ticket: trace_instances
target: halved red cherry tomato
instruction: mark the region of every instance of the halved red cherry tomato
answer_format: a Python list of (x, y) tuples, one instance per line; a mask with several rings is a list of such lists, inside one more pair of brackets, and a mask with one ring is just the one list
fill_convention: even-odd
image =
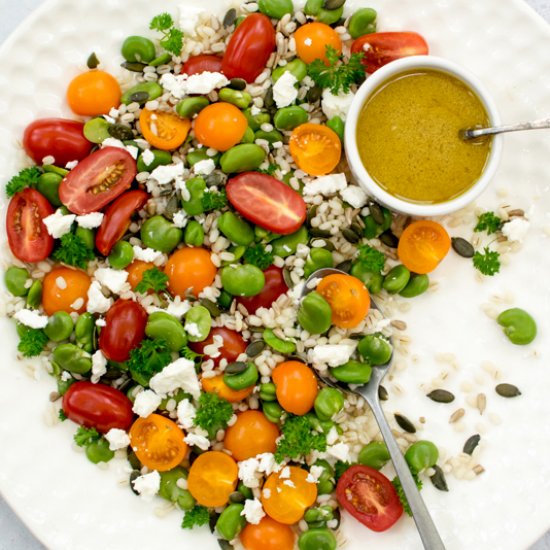
[(245, 172), (229, 180), (226, 187), (226, 191), (229, 202), (243, 217), (268, 230), (280, 234), (289, 234), (298, 230), (306, 219), (306, 205), (302, 197), (295, 191), (277, 179), (269, 175), (256, 172)]
[(130, 351), (138, 346), (145, 336), (145, 328), (147, 320), (147, 314), (144, 308), (139, 304), (131, 300), (118, 299), (108, 311), (105, 318), (106, 325), (101, 331), (99, 338), (99, 347), (105, 356), (109, 359), (116, 362), (123, 362), (128, 360)]
[(86, 381), (78, 381), (71, 385), (63, 397), (62, 406), (64, 412), (69, 419), (78, 424), (90, 428), (94, 428), (101, 433), (105, 433), (114, 428), (126, 430), (130, 427), (133, 419), (132, 403), (126, 395), (119, 390), (101, 383), (94, 383)]
[(91, 151), (93, 144), (84, 137), (83, 130), (84, 123), (72, 120), (57, 118), (37, 119), (26, 127), (23, 137), (23, 145), (26, 153), (38, 164), (42, 164), (42, 160), (49, 155), (53, 156), (56, 164), (63, 167), (69, 162), (75, 160), (79, 161), (85, 158)]
[(27, 188), (11, 197), (6, 216), (6, 229), (10, 248), (13, 254), (20, 260), (26, 262), (37, 262), (46, 259), (52, 251), (55, 240), (50, 236), (42, 219), (54, 213), (53, 208), (44, 196), (34, 189)]
[(104, 207), (130, 187), (137, 172), (136, 162), (128, 152), (121, 148), (106, 147), (93, 153), (79, 163), (62, 181), (59, 187), (59, 196), (64, 205), (72, 212), (80, 215), (96, 211)]
[(140, 190), (132, 190), (123, 194), (110, 204), (106, 210), (102, 223), (97, 232), (95, 241), (96, 247), (104, 256), (109, 255), (113, 246), (125, 233), (129, 226), (132, 215), (141, 209), (150, 196), (144, 191)]
[(209, 54), (201, 54), (199, 55), (191, 56), (184, 64), (181, 70), (181, 74), (185, 74), (189, 75), (198, 74), (205, 72), (221, 72), (222, 68), (222, 59), (220, 56)]
[(247, 16), (237, 28), (230, 39), (225, 51), (222, 63), (222, 71), (228, 79), (241, 78), (249, 83), (253, 82), (264, 69), (271, 54), (274, 50), (276, 45), (276, 36), (274, 28), (270, 20), (266, 15), (256, 13)]
[(189, 343), (190, 348), (194, 351), (198, 353), (204, 354), (204, 348), (214, 343), (214, 337), (218, 336), (222, 338), (224, 344), (219, 348), (220, 356), (213, 358), (207, 357), (204, 359), (211, 359), (217, 367), (222, 359), (226, 359), (228, 363), (236, 360), (240, 354), (245, 352), (247, 346), (247, 342), (243, 338), (240, 333), (230, 329), (221, 327), (212, 328), (208, 336), (204, 341)]
[(426, 55), (429, 51), (428, 45), (423, 37), (417, 33), (413, 32), (381, 32), (363, 35), (352, 43), (351, 52), (354, 53), (362, 52), (364, 55), (362, 62), (367, 73), (372, 73), (384, 65), (390, 62), (403, 57), (415, 55)]
[(237, 301), (245, 307), (250, 314), (254, 314), (261, 307), (269, 308), (278, 297), (288, 291), (288, 287), (284, 281), (282, 269), (273, 265), (264, 270), (265, 283), (263, 289), (259, 294), (252, 297), (238, 297)]
[(404, 511), (394, 487), (388, 478), (378, 471), (370, 467), (361, 465), (355, 465), (347, 469), (338, 481), (336, 492), (338, 501), (343, 508), (364, 525), (374, 531), (384, 531), (388, 529), (399, 519)]

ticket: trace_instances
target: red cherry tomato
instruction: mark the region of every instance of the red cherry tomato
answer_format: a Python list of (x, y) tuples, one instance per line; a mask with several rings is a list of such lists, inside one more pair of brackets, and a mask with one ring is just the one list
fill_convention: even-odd
[(8, 207), (6, 219), (6, 227), (10, 249), (17, 258), (25, 262), (37, 262), (46, 259), (52, 251), (55, 240), (50, 236), (42, 219), (54, 213), (53, 208), (44, 196), (34, 189), (27, 188), (12, 197)]
[[(214, 343), (214, 336), (220, 336), (223, 340), (223, 346), (219, 349), (220, 355), (212, 359), (216, 367), (222, 359), (226, 359), (228, 363), (236, 360), (240, 354), (245, 352), (248, 343), (242, 338), (241, 334), (233, 330), (221, 327), (214, 327), (210, 332), (207, 338), (201, 342), (189, 343), (189, 347), (195, 352), (203, 354), (205, 347)], [(205, 358), (210, 360), (210, 357)]]
[(378, 471), (370, 467), (361, 465), (354, 465), (344, 472), (338, 482), (336, 492), (338, 501), (342, 507), (365, 526), (374, 531), (384, 531), (388, 529), (399, 519), (404, 511), (394, 487), (388, 478)]
[(97, 249), (105, 256), (109, 255), (113, 246), (118, 240), (122, 238), (129, 226), (132, 215), (136, 212), (140, 210), (147, 201), (149, 196), (145, 191), (139, 190), (131, 190), (121, 195), (107, 207), (102, 223), (97, 232), (95, 242)]
[(274, 50), (276, 45), (276, 36), (274, 28), (270, 20), (266, 15), (256, 13), (247, 16), (233, 33), (226, 48), (222, 64), (222, 71), (228, 79), (241, 78), (249, 83), (253, 82), (264, 69), (271, 54)]
[(222, 59), (220, 56), (209, 54), (200, 54), (202, 55), (191, 56), (184, 64), (181, 70), (181, 74), (185, 74), (189, 75), (198, 74), (205, 72), (221, 72), (222, 68)]
[(226, 187), (227, 197), (232, 206), (247, 219), (268, 230), (280, 234), (289, 234), (299, 230), (306, 218), (306, 205), (302, 197), (295, 191), (280, 181), (269, 175), (256, 172), (245, 172), (229, 180)]
[(28, 125), (24, 132), (23, 139), (23, 145), (26, 152), (37, 164), (41, 164), (44, 157), (52, 155), (57, 165), (64, 166), (71, 161), (84, 159), (91, 151), (93, 144), (84, 137), (83, 130), (84, 123), (72, 120), (57, 118), (46, 118), (37, 120)]
[(415, 55), (426, 55), (429, 51), (428, 45), (422, 36), (414, 32), (381, 32), (375, 33), (367, 34), (358, 38), (352, 43), (351, 52), (356, 53), (361, 52), (365, 54), (362, 60), (367, 73), (372, 73), (384, 65), (390, 62), (403, 57)]
[(99, 347), (105, 356), (110, 360), (117, 362), (123, 362), (128, 360), (130, 351), (138, 346), (145, 336), (145, 328), (147, 320), (147, 314), (144, 308), (139, 304), (131, 300), (118, 299), (108, 311), (105, 318), (106, 325), (101, 331), (99, 338)]
[(69, 419), (78, 424), (90, 428), (94, 428), (101, 433), (105, 433), (114, 428), (127, 430), (133, 421), (132, 403), (124, 393), (119, 390), (101, 383), (94, 383), (86, 381), (79, 381), (72, 384), (63, 397), (62, 406), (64, 412)]
[(91, 154), (77, 165), (62, 181), (59, 187), (59, 196), (64, 205), (72, 212), (80, 215), (96, 211), (102, 208), (130, 187), (137, 172), (136, 162), (126, 150), (114, 147), (106, 147)]
[(254, 314), (261, 307), (269, 308), (278, 297), (288, 291), (288, 287), (284, 280), (281, 268), (273, 265), (264, 270), (265, 284), (262, 290), (259, 294), (252, 297), (241, 297), (237, 298), (238, 302), (244, 306), (250, 314)]

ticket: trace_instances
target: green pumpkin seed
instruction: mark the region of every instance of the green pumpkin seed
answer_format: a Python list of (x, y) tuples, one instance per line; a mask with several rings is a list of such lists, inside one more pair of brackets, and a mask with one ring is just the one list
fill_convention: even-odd
[(134, 139), (134, 135), (132, 130), (127, 126), (120, 124), (112, 124), (107, 128), (108, 132), (112, 137), (120, 140), (121, 141), (130, 140)]
[(306, 98), (308, 102), (309, 103), (314, 103), (320, 100), (322, 95), (322, 88), (318, 87), (319, 86), (315, 86), (311, 88), (307, 91)]
[(463, 452), (469, 455), (473, 455), (472, 454), (479, 443), (481, 438), (480, 434), (475, 434), (468, 438), (465, 443), (463, 448)]
[(132, 72), (143, 72), (144, 69), (147, 65), (143, 63), (135, 62), (124, 62), (120, 65), (124, 68)]
[(360, 218), (356, 218), (354, 222), (350, 225), (350, 229), (356, 233), (361, 237), (363, 236), (364, 230), (364, 224)]
[(442, 389), (436, 389), (427, 394), (430, 399), (436, 402), (441, 403), (448, 403), (453, 402), (455, 398), (454, 394), (446, 390)]
[(133, 470), (130, 475), (129, 477), (129, 481), (130, 487), (132, 491), (135, 494), (139, 496), (140, 494), (134, 487), (133, 483), (136, 479), (142, 475), (140, 471), (138, 470)]
[(92, 52), (88, 58), (86, 63), (88, 68), (91, 69), (96, 69), (100, 63), (100, 62), (95, 53), (96, 52)]
[(379, 236), (379, 240), (384, 244), (390, 248), (397, 248), (398, 243), (398, 239), (394, 234), (389, 231), (385, 231)]
[(283, 270), (283, 279), (288, 288), (292, 288), (294, 287), (294, 283), (290, 275), (290, 271), (285, 267)]
[(206, 182), (208, 186), (224, 186), (228, 178), (221, 170), (213, 170), (206, 178)]
[(360, 237), (350, 228), (345, 228), (342, 232), (342, 234), (347, 241), (353, 244), (358, 243), (360, 239)]
[(310, 231), (310, 235), (313, 237), (327, 238), (332, 236), (332, 233), (328, 230), (324, 230), (317, 228), (312, 228)]
[(507, 383), (500, 383), (495, 388), (496, 393), (502, 397), (508, 398), (512, 398), (521, 395), (521, 391), (514, 385)]
[(132, 93), (129, 97), (129, 101), (131, 102), (135, 102), (141, 104), (143, 104), (148, 101), (150, 96), (148, 92), (144, 91), (139, 91)]
[(235, 503), (237, 504), (242, 503), (245, 501), (245, 497), (241, 492), (237, 491), (234, 492), (229, 495), (229, 500), (231, 503)]
[(221, 549), (222, 550), (233, 550), (234, 547), (233, 546), (230, 542), (223, 539), (217, 539), (217, 541)]
[(474, 247), (466, 240), (460, 237), (452, 237), (451, 241), (453, 250), (459, 255), (465, 258), (472, 258), (475, 252)]
[(201, 298), (199, 301), (202, 306), (203, 306), (209, 311), (213, 318), (218, 317), (222, 312), (218, 305), (214, 302), (206, 298)]
[(258, 340), (253, 342), (248, 345), (245, 351), (247, 355), (249, 358), (253, 358), (257, 356), (265, 349), (266, 345), (264, 341), (262, 340)]
[(437, 465), (432, 466), (434, 473), (430, 478), (431, 481), (435, 488), (439, 489), (437, 490), (448, 492), (448, 487), (443, 470)]
[(235, 22), (237, 17), (237, 13), (235, 8), (230, 8), (226, 13), (223, 19), (223, 24), (224, 28), (226, 28), (232, 26)]
[(273, 93), (273, 88), (269, 87), (265, 94), (264, 99), (264, 106), (268, 111), (275, 110), (275, 112), (277, 108), (274, 100)]
[[(350, 260), (345, 260), (336, 266), (336, 269), (340, 270), (346, 273), (349, 273), (351, 269), (352, 265), (352, 261)], [(360, 334), (361, 338), (364, 336)]]
[(372, 217), (377, 224), (382, 225), (384, 224), (385, 220), (383, 211), (381, 207), (376, 203), (372, 203), (370, 204), (369, 205), (369, 212)]
[(242, 91), (246, 89), (247, 84), (245, 80), (241, 78), (234, 78), (230, 80), (228, 87), (233, 89), (235, 90)]
[(381, 401), (385, 401), (388, 400), (389, 395), (386, 389), (383, 385), (380, 385), (378, 389), (378, 396)]
[(329, 10), (334, 10), (339, 8), (343, 6), (344, 5), (346, 0), (325, 0), (323, 6), (324, 9)]
[(312, 219), (316, 216), (318, 206), (316, 205), (312, 205), (314, 206), (309, 207), (307, 212), (306, 221), (308, 225), (312, 225), (311, 224)]
[(227, 374), (239, 374), (245, 371), (248, 367), (248, 363), (239, 361), (235, 361), (227, 365), (224, 372)]
[(416, 428), (412, 422), (407, 418), (401, 414), (395, 413), (394, 416), (397, 423), (403, 430), (409, 433), (416, 433)]

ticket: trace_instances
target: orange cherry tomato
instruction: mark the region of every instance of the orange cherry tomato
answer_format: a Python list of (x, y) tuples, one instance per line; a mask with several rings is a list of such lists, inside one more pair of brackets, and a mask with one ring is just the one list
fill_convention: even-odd
[(429, 220), (418, 220), (407, 226), (400, 237), (397, 250), (400, 261), (412, 272), (419, 274), (425, 274), (434, 270), (447, 254), (451, 246), (451, 240), (445, 228), (439, 223)]
[(147, 417), (137, 419), (129, 430), (130, 444), (141, 463), (148, 468), (160, 471), (167, 471), (177, 466), (184, 459), (189, 447), (184, 440), (185, 434), (174, 421), (161, 415), (153, 413)]
[(360, 324), (363, 319), (367, 316), (370, 306), (370, 296), (368, 291), (362, 282), (358, 279), (350, 275), (342, 274), (335, 274), (324, 277), (315, 290), (330, 304), (332, 312), (332, 324), (341, 328), (353, 328)]
[(289, 525), (301, 520), (306, 509), (314, 503), (317, 497), (317, 489), (316, 484), (306, 481), (309, 472), (297, 466), (287, 466), (290, 470), (290, 476), (285, 478), (281, 478), (281, 472), (275, 472), (270, 475), (264, 483), (261, 500), (264, 510), (268, 516), (281, 523)]
[(207, 378), (202, 377), (201, 381), (203, 390), (208, 393), (216, 393), (220, 397), (232, 403), (240, 402), (252, 394), (254, 390), (254, 386), (240, 390), (233, 390), (226, 385), (223, 378), (223, 374), (218, 376)]
[(248, 410), (237, 415), (237, 421), (232, 426), (228, 427), (225, 435), (224, 444), (225, 448), (229, 450), (234, 458), (239, 461), (248, 459), (262, 453), (274, 453), (276, 449), (276, 441), (280, 434), (278, 427), (273, 423), (268, 420), (262, 412), (254, 410)]
[(165, 273), (169, 276), (168, 287), (172, 294), (185, 298), (188, 291), (197, 296), (205, 287), (209, 286), (213, 283), (217, 270), (211, 259), (211, 253), (205, 249), (197, 247), (184, 247), (173, 253), (169, 258), (165, 268)]
[(135, 260), (125, 268), (128, 273), (128, 281), (133, 291), (136, 286), (140, 283), (143, 277), (144, 272), (155, 267), (153, 263), (141, 261), (142, 260)]
[(337, 134), (332, 130), (326, 126), (320, 124), (306, 123), (295, 128), (292, 133), (289, 142), (289, 148), (291, 155), (299, 168), (308, 174), (318, 176), (327, 174), (333, 170), (339, 163), (341, 156), (341, 143)]
[(65, 267), (58, 267), (47, 273), (43, 281), (42, 305), (47, 315), (51, 315), (57, 311), (64, 311), (68, 313), (82, 313), (86, 310), (87, 298), (87, 293), (91, 283), (90, 277), (82, 270)]
[(272, 373), (272, 379), (276, 387), (276, 394), (278, 402), (285, 411), (301, 416), (310, 411), (318, 394), (318, 388), (317, 379), (314, 373), (307, 365), (298, 361), (286, 361), (276, 366)]
[(216, 507), (226, 505), (229, 499), (229, 495), (235, 490), (238, 480), (238, 467), (235, 461), (228, 455), (222, 452), (216, 451), (209, 451), (202, 454), (194, 461), (189, 470), (187, 481), (189, 491), (199, 504), (208, 507)]
[(247, 524), (240, 534), (240, 541), (247, 550), (293, 550), (294, 546), (295, 536), (293, 530), (287, 525), (278, 522), (266, 515), (258, 524)]
[(241, 141), (248, 126), (247, 120), (243, 113), (235, 106), (229, 103), (219, 102), (210, 105), (200, 111), (195, 120), (194, 130), (197, 140), (206, 147), (211, 147), (219, 151), (225, 151), (237, 144)]
[(158, 111), (151, 111), (147, 109), (143, 109), (140, 115), (140, 125), (143, 136), (152, 146), (162, 150), (170, 151), (176, 149), (183, 144), (188, 134), (191, 127), (191, 123), (189, 119), (182, 118), (175, 114), (170, 112)]
[(67, 99), (69, 106), (73, 112), (79, 115), (92, 116), (108, 114), (111, 108), (120, 106), (121, 90), (117, 81), (113, 76), (106, 72), (101, 70), (92, 70), (83, 73), (75, 77), (70, 83), (67, 90)]
[(342, 42), (337, 32), (331, 27), (323, 23), (313, 22), (304, 25), (298, 28), (294, 35), (298, 57), (306, 63), (310, 63), (317, 59), (322, 59), (327, 65), (326, 50), (326, 46), (331, 46), (340, 54), (342, 51)]

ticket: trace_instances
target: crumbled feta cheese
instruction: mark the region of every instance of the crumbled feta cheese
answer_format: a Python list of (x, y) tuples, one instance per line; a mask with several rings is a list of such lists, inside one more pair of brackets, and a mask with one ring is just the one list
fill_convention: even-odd
[(349, 461), (349, 446), (344, 443), (338, 443), (327, 447), (327, 453), (338, 460), (345, 461), (343, 462)]
[(279, 476), (281, 479), (286, 479), (290, 477), (290, 468), (287, 466), (283, 468), (280, 473)]
[(210, 442), (207, 436), (195, 433), (189, 433), (184, 439), (185, 442), (192, 446), (195, 446), (202, 450), (207, 451), (210, 446)]
[(150, 177), (156, 180), (159, 185), (166, 185), (172, 182), (177, 178), (183, 176), (184, 172), (184, 166), (183, 162), (178, 162), (178, 163), (166, 165), (161, 165), (157, 167), (151, 172)]
[(201, 336), (201, 332), (197, 324), (193, 323), (187, 322), (184, 327), (185, 330), (190, 336), (199, 337)]
[(132, 157), (132, 158), (137, 159), (139, 153), (139, 149), (132, 145), (125, 145), (122, 141), (112, 137), (107, 138), (101, 143), (101, 147), (114, 147), (123, 149), (127, 151)]
[(344, 173), (340, 173), (336, 174), (331, 174), (318, 177), (309, 182), (304, 185), (303, 192), (304, 195), (331, 195), (343, 190), (347, 187), (346, 177)]
[(324, 345), (318, 345), (308, 351), (308, 361), (315, 365), (323, 364), (331, 367), (335, 367), (344, 364), (349, 360), (355, 349), (355, 344), (326, 344)]
[(97, 383), (100, 379), (107, 371), (107, 359), (99, 349), (92, 356), (92, 374), (91, 379), (92, 383)]
[(104, 296), (101, 290), (101, 284), (97, 281), (93, 281), (90, 286), (87, 293), (88, 300), (87, 307), (87, 311), (91, 313), (106, 313), (113, 303), (111, 299)]
[(196, 372), (194, 362), (185, 358), (180, 358), (165, 367), (162, 371), (151, 378), (149, 385), (158, 395), (164, 396), (178, 389), (182, 389), (188, 392), (197, 400), (200, 395), (200, 384)]
[(87, 214), (78, 216), (76, 217), (76, 221), (79, 226), (88, 229), (92, 229), (96, 228), (100, 226), (103, 220), (104, 214), (101, 212), (92, 212)]
[(177, 416), (179, 424), (185, 429), (189, 429), (193, 426), (193, 422), (196, 414), (196, 409), (188, 399), (184, 399), (180, 401), (177, 407)]
[(46, 315), (42, 315), (37, 312), (33, 310), (27, 309), (21, 309), (14, 314), (14, 318), (18, 321), (24, 325), (34, 329), (40, 329), (45, 328), (48, 322), (48, 318)]
[(167, 73), (162, 76), (159, 83), (176, 98), (180, 99), (187, 95), (191, 95), (195, 94), (206, 95), (216, 89), (221, 88), (229, 84), (229, 80), (222, 74), (218, 72), (212, 72), (207, 71), (197, 74), (190, 75), (185, 74), (175, 75), (171, 73)]
[(349, 204), (354, 208), (361, 208), (366, 205), (368, 201), (368, 197), (365, 191), (358, 186), (354, 185), (353, 186), (349, 186), (339, 192), (343, 200)]
[(263, 509), (261, 502), (257, 498), (245, 500), (244, 507), (240, 515), (245, 517), (248, 523), (256, 525), (259, 524), (262, 519), (266, 515)]
[(143, 162), (147, 167), (151, 165), (155, 158), (155, 156), (150, 149), (145, 149), (142, 154), (141, 158)]
[(306, 478), (306, 482), (313, 483), (317, 483), (320, 477), (323, 473), (324, 471), (324, 467), (314, 465), (310, 467), (310, 470), (307, 477)]
[(298, 90), (295, 85), (298, 82), (296, 77), (289, 71), (285, 71), (273, 85), (273, 98), (278, 108), (286, 107), (292, 104), (297, 98), (298, 94)]
[(262, 473), (265, 473), (267, 476), (274, 472), (278, 471), (282, 468), (275, 460), (273, 453), (263, 453), (256, 456), (256, 458), (259, 462), (258, 470)]
[(67, 162), (65, 166), (66, 169), (71, 170), (77, 166), (79, 161), (77, 160), (74, 160)]
[(149, 390), (145, 390), (138, 393), (135, 398), (132, 410), (141, 417), (147, 417), (151, 414), (157, 409), (161, 402), (161, 397), (153, 391)]
[(42, 219), (43, 222), (46, 226), (48, 232), (54, 239), (58, 239), (70, 231), (72, 225), (76, 218), (75, 214), (63, 215), (61, 210), (56, 210), (56, 212)]
[(167, 307), (166, 307), (165, 311), (171, 315), (179, 319), (188, 312), (191, 307), (190, 303), (187, 301), (183, 301), (178, 297), (173, 301), (168, 303)]
[(151, 248), (142, 248), (137, 245), (133, 246), (134, 255), (134, 259), (135, 259), (150, 263), (153, 263), (163, 256), (162, 252), (155, 250)]
[(98, 268), (94, 273), (94, 278), (98, 281), (112, 293), (119, 294), (126, 289), (130, 287), (127, 283), (128, 273), (126, 270), (117, 270), (109, 268)]
[(184, 210), (180, 210), (176, 212), (175, 212), (173, 216), (172, 220), (175, 226), (179, 228), (184, 228), (187, 224), (188, 219), (187, 218), (187, 214)]
[(195, 163), (193, 167), (193, 171), (198, 175), (209, 175), (215, 168), (215, 162), (211, 159), (205, 159)]
[(252, 116), (256, 116), (262, 112), (260, 108), (259, 109), (256, 105), (252, 105), (251, 109), (250, 107), (250, 112)]
[(332, 426), (328, 433), (326, 437), (326, 440), (328, 445), (332, 445), (336, 443), (336, 442), (339, 438), (339, 434), (335, 426)]
[(109, 449), (114, 451), (128, 447), (130, 444), (130, 439), (126, 431), (116, 428), (111, 428), (105, 435), (105, 437), (109, 443)]
[(140, 476), (135, 479), (132, 483), (134, 488), (136, 492), (138, 492), (143, 499), (148, 501), (152, 500), (153, 496), (157, 494), (160, 488), (160, 480), (161, 482), (160, 474), (155, 470), (151, 472)]
[(518, 217), (514, 217), (513, 219), (503, 224), (501, 231), (504, 236), (511, 242), (523, 242), (528, 232), (530, 226), (530, 222), (524, 218)]
[(207, 13), (207, 11), (193, 4), (185, 3), (180, 6), (179, 11), (179, 27), (187, 37), (195, 35), (198, 25), (200, 17), (203, 13)]
[(322, 94), (321, 108), (328, 119), (338, 116), (344, 121), (346, 120), (347, 114), (355, 95), (351, 92), (344, 94), (333, 95), (330, 91), (330, 89), (325, 89)]
[(259, 480), (260, 476), (259, 467), (260, 461), (256, 458), (249, 458), (238, 463), (238, 476), (245, 486), (251, 488), (257, 488), (260, 484)]
[(104, 318), (98, 318), (95, 323), (97, 327), (104, 327), (106, 326), (106, 322)]

